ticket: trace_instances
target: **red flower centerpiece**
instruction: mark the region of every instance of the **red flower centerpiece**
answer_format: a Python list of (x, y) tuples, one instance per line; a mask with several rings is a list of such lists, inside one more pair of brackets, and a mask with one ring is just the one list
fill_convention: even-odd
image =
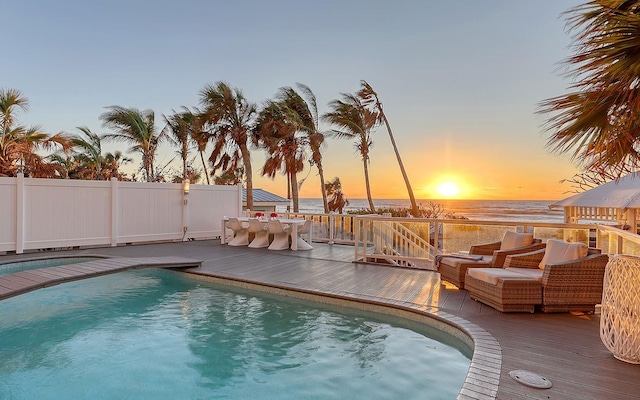
[(277, 213), (274, 212), (270, 214), (271, 219), (272, 218), (276, 218), (278, 217)]

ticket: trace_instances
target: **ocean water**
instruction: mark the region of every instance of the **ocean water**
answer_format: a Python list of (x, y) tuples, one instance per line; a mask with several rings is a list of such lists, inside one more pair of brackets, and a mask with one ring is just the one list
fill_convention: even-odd
[[(563, 210), (551, 210), (548, 206), (555, 201), (523, 200), (417, 200), (425, 209), (430, 202), (442, 205), (445, 213), (452, 213), (457, 216), (462, 216), (472, 220), (501, 221), (519, 221), (542, 222), (563, 223)], [(300, 213), (323, 213), (322, 199), (305, 198), (300, 200)], [(411, 205), (408, 199), (376, 199), (373, 204), (378, 208), (407, 208)], [(350, 204), (343, 211), (368, 209), (368, 203), (366, 199), (349, 199)]]

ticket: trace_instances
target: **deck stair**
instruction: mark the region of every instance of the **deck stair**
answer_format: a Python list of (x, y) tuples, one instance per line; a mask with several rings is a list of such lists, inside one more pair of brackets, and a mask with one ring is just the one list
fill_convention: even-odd
[(427, 241), (401, 223), (390, 221), (377, 221), (373, 226), (373, 234), (374, 252), (369, 258), (380, 260), (384, 260), (388, 263), (396, 266), (423, 269), (431, 269), (436, 249)]

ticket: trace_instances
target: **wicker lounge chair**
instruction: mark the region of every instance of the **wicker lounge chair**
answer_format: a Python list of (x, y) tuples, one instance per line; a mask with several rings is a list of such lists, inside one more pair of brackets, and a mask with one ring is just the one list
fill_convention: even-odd
[(456, 255), (445, 255), (438, 258), (436, 262), (436, 270), (441, 274), (441, 278), (455, 285), (461, 289), (465, 289), (465, 281), (466, 273), (469, 268), (499, 268), (503, 266), (507, 256), (515, 254), (530, 252), (536, 250), (542, 249), (546, 246), (541, 240), (532, 238), (533, 243), (524, 246), (520, 246), (506, 250), (501, 250), (503, 241), (486, 244), (472, 246), (467, 254), (471, 257)]
[(507, 256), (503, 269), (480, 269), (466, 272), (465, 287), (472, 298), (503, 312), (534, 312), (537, 306), (542, 312), (595, 311), (595, 305), (601, 302), (605, 267), (608, 261), (608, 255), (602, 254), (599, 249), (587, 248), (587, 256), (568, 261), (545, 263), (544, 270), (540, 269), (540, 265), (545, 255), (545, 249), (523, 254)]

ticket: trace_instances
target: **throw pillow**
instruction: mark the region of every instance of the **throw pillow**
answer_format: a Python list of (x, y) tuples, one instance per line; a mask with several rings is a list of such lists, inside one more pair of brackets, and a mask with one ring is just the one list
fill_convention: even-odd
[(518, 248), (530, 245), (533, 243), (533, 234), (515, 233), (517, 232), (507, 231), (505, 233), (501, 243), (500, 250), (509, 250)]
[(583, 243), (571, 243), (555, 239), (548, 239), (546, 246), (545, 253), (538, 267), (543, 270), (547, 264), (557, 263), (561, 262), (574, 260), (586, 257), (588, 253), (588, 246)]

